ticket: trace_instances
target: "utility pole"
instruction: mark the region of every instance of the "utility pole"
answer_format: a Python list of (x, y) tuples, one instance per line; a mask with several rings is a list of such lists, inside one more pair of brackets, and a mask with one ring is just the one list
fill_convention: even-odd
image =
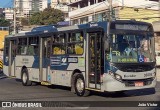
[(14, 9), (13, 7), (14, 13), (14, 34), (16, 34), (16, 0), (14, 0)]
[(109, 35), (110, 30), (110, 26), (112, 19), (112, 0), (108, 0), (109, 5), (108, 9), (109, 11), (108, 16), (107, 29), (107, 38)]

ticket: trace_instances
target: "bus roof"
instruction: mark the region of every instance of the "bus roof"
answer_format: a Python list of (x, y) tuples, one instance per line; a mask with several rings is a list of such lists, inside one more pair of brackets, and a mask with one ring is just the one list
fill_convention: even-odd
[[(107, 29), (107, 21), (104, 21), (100, 22), (90, 22), (86, 24), (76, 25), (64, 27), (59, 27), (56, 25), (41, 26), (39, 27), (33, 28), (31, 32), (21, 33), (20, 33), (13, 35), (8, 35), (7, 37), (25, 36), (30, 35), (34, 35), (46, 33), (57, 32), (72, 30), (80, 29), (95, 28), (103, 28), (106, 33)], [(112, 21), (111, 23), (111, 27), (112, 29), (112, 25), (117, 24), (130, 24), (135, 25), (133, 24), (142, 25), (147, 25), (151, 26), (151, 24), (146, 22), (137, 21), (133, 20), (114, 20), (116, 21)]]

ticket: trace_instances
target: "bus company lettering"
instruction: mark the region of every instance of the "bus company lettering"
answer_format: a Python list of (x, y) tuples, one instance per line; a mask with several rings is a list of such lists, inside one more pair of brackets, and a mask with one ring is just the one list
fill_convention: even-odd
[(134, 74), (130, 75), (124, 75), (125, 79), (127, 77), (136, 77), (136, 75), (132, 75)]
[(98, 24), (90, 24), (90, 27), (94, 27), (98, 26)]
[(23, 64), (28, 64), (29, 63), (29, 59), (25, 58), (23, 58), (22, 61)]
[(69, 57), (68, 59), (68, 63), (77, 63), (78, 62), (78, 58), (76, 57)]

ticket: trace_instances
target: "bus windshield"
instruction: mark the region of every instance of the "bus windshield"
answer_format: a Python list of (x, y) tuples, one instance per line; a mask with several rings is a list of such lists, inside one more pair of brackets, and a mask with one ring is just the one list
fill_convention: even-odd
[(110, 52), (111, 62), (118, 63), (130, 63), (147, 62), (153, 62), (155, 61), (154, 56), (154, 41), (153, 36), (145, 34), (135, 34), (137, 35), (131, 34), (112, 34), (111, 38), (112, 42), (110, 48)]

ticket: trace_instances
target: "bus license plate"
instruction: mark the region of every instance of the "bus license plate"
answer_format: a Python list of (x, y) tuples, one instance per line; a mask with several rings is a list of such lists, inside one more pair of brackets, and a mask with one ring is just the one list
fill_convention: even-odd
[(135, 82), (135, 86), (137, 87), (144, 86), (144, 83), (142, 82)]

